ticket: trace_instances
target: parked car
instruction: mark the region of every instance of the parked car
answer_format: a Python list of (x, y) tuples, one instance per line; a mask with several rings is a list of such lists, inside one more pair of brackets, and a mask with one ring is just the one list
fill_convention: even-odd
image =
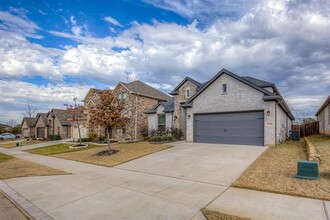
[(15, 134), (16, 138), (22, 138), (24, 137), (20, 134), (16, 134), (16, 136)]
[(0, 140), (15, 139), (16, 139), (16, 136), (10, 133), (3, 133), (1, 134), (0, 135)]

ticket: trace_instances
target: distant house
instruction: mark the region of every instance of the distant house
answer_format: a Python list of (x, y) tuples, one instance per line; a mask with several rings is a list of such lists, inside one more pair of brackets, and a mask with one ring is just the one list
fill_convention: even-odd
[(47, 115), (46, 117), (48, 129), (47, 134), (48, 138), (51, 135), (59, 135), (62, 139), (66, 138), (70, 138), (72, 136), (71, 129), (71, 123), (69, 120), (70, 116), (66, 109), (52, 109)]
[(25, 138), (34, 138), (35, 136), (35, 130), (37, 118), (25, 117), (24, 117), (22, 121), (21, 126), (22, 136)]
[(47, 139), (48, 137), (48, 129), (47, 114), (49, 113), (38, 113), (36, 117), (35, 128), (35, 137), (41, 139)]
[(319, 122), (319, 131), (321, 134), (325, 134), (330, 135), (330, 96), (328, 96), (328, 97), (325, 101), (321, 106), (315, 115), (316, 115), (317, 119)]
[[(123, 116), (128, 118), (129, 122), (123, 127), (119, 128), (113, 128), (111, 134), (111, 139), (124, 140), (140, 140), (142, 136), (141, 135), (141, 129), (147, 128), (147, 115), (144, 114), (145, 111), (151, 108), (158, 103), (161, 102), (167, 101), (170, 97), (162, 92), (138, 80), (129, 83), (119, 82), (116, 86), (112, 91), (113, 95), (116, 97), (118, 102), (124, 102)], [(81, 129), (82, 138), (86, 137), (92, 132), (96, 132), (98, 136), (105, 136), (105, 129), (100, 127), (94, 128), (89, 128), (88, 125), (89, 109), (99, 103), (101, 90), (91, 88), (83, 100), (86, 111), (86, 117), (81, 120), (82, 124)], [(73, 129), (74, 139), (78, 139), (77, 135), (76, 126)]]
[(0, 127), (1, 127), (7, 132), (11, 131), (12, 127), (9, 125), (0, 123)]
[(188, 142), (206, 143), (272, 146), (281, 141), (285, 140), (288, 136), (292, 121), (294, 118), (284, 99), (281, 95), (275, 84), (251, 77), (241, 77), (227, 70), (223, 69), (208, 81), (204, 83), (202, 83), (188, 77), (182, 80), (174, 89), (170, 94), (174, 96), (167, 101), (158, 103), (146, 113), (148, 116), (148, 127), (149, 131), (156, 129), (169, 129), (176, 128), (181, 129), (184, 133)]

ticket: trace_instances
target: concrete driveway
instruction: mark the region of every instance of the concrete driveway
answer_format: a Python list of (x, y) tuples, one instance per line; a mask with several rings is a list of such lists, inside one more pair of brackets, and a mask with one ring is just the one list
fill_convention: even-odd
[(258, 146), (234, 145), (206, 144), (196, 143), (177, 143), (173, 148), (153, 154), (144, 157), (118, 166), (116, 168), (147, 173), (164, 176), (200, 182), (225, 186), (230, 186), (232, 182), (238, 178), (251, 163), (259, 157), (259, 155), (267, 148)]
[(44, 214), (55, 219), (195, 219), (205, 219), (198, 209), (206, 206), (226, 190), (232, 181), (242, 173), (265, 149), (261, 147), (245, 146), (231, 146), (208, 144), (195, 144), (181, 143), (172, 148), (130, 162), (113, 168), (109, 168), (51, 157), (30, 154), (25, 152), (19, 152), (15, 149), (0, 149), (0, 152), (14, 155), (19, 158), (66, 171), (73, 175), (17, 178), (4, 181), (7, 185), (21, 195)]

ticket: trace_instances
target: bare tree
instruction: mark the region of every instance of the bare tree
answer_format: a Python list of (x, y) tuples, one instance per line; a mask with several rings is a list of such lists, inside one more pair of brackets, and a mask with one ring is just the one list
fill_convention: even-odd
[(75, 97), (73, 98), (74, 104), (75, 105), (67, 105), (66, 103), (67, 110), (69, 114), (71, 117), (71, 121), (76, 124), (78, 128), (79, 140), (79, 145), (82, 145), (81, 140), (81, 136), (80, 123), (81, 119), (85, 116), (84, 110), (84, 106), (79, 106), (81, 105), (77, 104), (77, 98)]
[(117, 151), (112, 150), (110, 144), (110, 133), (113, 128), (122, 127), (127, 123), (127, 119), (123, 116), (122, 112), (124, 108), (124, 103), (116, 103), (116, 98), (113, 94), (111, 90), (105, 90), (100, 93), (100, 102), (95, 106), (90, 109), (90, 118), (88, 123), (90, 127), (95, 127), (100, 126), (106, 129), (108, 149), (105, 153), (111, 155)]
[(299, 123), (297, 124), (302, 124), (304, 122), (304, 118), (305, 120), (308, 116), (308, 113), (303, 109), (296, 109), (298, 110), (294, 110), (292, 111), (295, 118), (295, 122)]
[(30, 99), (28, 98), (26, 107), (25, 112), (27, 116), (31, 118), (35, 117), (35, 116), (37, 109), (30, 101)]

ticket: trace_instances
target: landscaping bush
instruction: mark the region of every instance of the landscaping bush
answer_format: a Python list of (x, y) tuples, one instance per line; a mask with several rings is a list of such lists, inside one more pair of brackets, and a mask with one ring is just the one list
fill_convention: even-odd
[(49, 138), (51, 141), (60, 140), (61, 140), (61, 136), (57, 134), (55, 135), (50, 135)]
[(182, 130), (177, 128), (173, 128), (171, 131), (171, 133), (172, 137), (173, 137), (177, 140), (181, 140), (181, 138), (182, 138), (184, 134)]
[(152, 136), (147, 139), (151, 142), (161, 142), (174, 141), (174, 138), (170, 136)]
[(91, 140), (88, 138), (81, 138), (81, 142), (89, 142)]
[(90, 141), (96, 141), (97, 139), (97, 133), (95, 132), (91, 132), (90, 131), (89, 136)]
[(149, 131), (147, 126), (143, 126), (142, 128), (141, 126), (139, 133), (140, 131), (141, 136), (145, 139), (147, 139), (149, 135)]

